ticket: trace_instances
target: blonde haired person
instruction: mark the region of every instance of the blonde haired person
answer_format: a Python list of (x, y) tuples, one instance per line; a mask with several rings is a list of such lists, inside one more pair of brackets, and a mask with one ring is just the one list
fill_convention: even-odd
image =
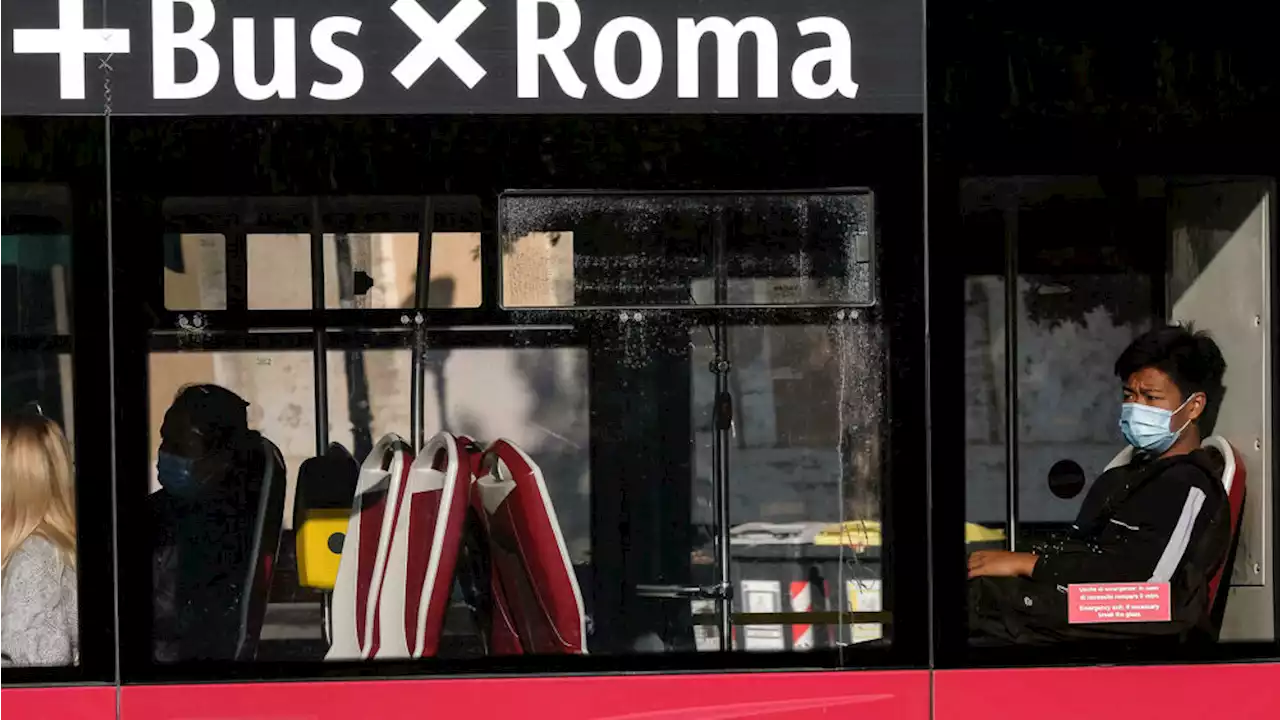
[(3, 419), (0, 486), (2, 490), (2, 524), (3, 600), (0, 637), (5, 667), (71, 665), (78, 660), (78, 616), (76, 570), (76, 534), (73, 470), (68, 442), (57, 424), (41, 415), (22, 415)]

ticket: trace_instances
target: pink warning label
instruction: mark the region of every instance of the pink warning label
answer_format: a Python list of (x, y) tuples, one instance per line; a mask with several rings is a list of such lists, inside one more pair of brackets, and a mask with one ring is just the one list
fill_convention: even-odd
[(1116, 622), (1167, 622), (1171, 620), (1170, 584), (1166, 583), (1105, 583), (1101, 584), (1073, 584), (1068, 587), (1069, 624), (1111, 623)]

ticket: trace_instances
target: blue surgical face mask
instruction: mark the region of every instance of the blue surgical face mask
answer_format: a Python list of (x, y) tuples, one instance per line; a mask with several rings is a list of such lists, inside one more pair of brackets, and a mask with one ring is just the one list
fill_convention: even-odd
[(171, 494), (178, 497), (189, 497), (195, 493), (197, 489), (194, 471), (194, 460), (167, 453), (162, 451), (158, 453), (157, 464), (158, 479), (162, 487)]
[(1190, 401), (1190, 397), (1174, 411), (1137, 403), (1124, 403), (1120, 415), (1119, 427), (1126, 441), (1135, 448), (1148, 453), (1161, 454), (1170, 448), (1190, 423), (1190, 418), (1176, 432), (1170, 428), (1174, 415), (1185, 407)]

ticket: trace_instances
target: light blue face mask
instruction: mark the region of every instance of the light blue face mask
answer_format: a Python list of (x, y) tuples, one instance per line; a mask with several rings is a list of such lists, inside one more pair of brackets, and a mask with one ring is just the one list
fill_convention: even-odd
[(1124, 403), (1120, 414), (1119, 427), (1126, 441), (1138, 450), (1151, 453), (1162, 454), (1170, 448), (1190, 423), (1190, 419), (1174, 432), (1170, 427), (1174, 415), (1185, 407), (1195, 395), (1192, 395), (1174, 411), (1137, 403)]

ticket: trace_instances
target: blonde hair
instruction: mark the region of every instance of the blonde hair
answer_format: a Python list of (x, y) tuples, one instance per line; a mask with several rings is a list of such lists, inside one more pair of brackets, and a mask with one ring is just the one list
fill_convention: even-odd
[(23, 415), (4, 419), (2, 425), (2, 454), (0, 458), (0, 493), (2, 497), (0, 531), (2, 558), (1, 567), (6, 567), (14, 553), (32, 535), (43, 537), (57, 547), (68, 566), (75, 568), (76, 546), (76, 527), (73, 471), (70, 448), (63, 432), (55, 422), (37, 415)]

